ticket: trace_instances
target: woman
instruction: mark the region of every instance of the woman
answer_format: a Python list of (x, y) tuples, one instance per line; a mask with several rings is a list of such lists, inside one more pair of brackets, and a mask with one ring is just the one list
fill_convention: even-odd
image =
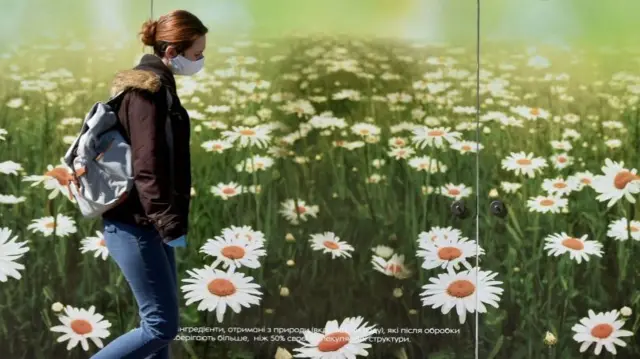
[[(91, 358), (97, 359), (152, 358), (169, 358), (169, 344), (178, 332), (179, 324), (177, 279), (173, 246), (185, 245), (191, 185), (189, 144), (190, 126), (188, 114), (181, 105), (176, 93), (175, 75), (193, 75), (202, 68), (207, 29), (197, 17), (187, 11), (175, 11), (160, 17), (157, 21), (147, 21), (142, 25), (141, 37), (144, 44), (153, 47), (154, 55), (146, 54), (134, 69), (121, 72), (116, 75), (112, 87), (112, 95), (126, 90), (117, 113), (124, 132), (130, 140), (135, 186), (124, 201), (118, 206), (103, 214), (105, 242), (111, 256), (122, 271), (133, 292), (138, 305), (141, 322), (139, 327), (115, 339)], [(168, 145), (165, 129), (168, 115), (172, 128), (173, 146)]]

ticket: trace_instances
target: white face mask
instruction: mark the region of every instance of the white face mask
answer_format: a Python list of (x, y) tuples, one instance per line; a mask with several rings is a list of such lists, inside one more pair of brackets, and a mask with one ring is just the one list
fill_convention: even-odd
[(190, 76), (195, 74), (200, 71), (203, 67), (204, 63), (204, 57), (203, 57), (196, 61), (189, 60), (181, 55), (178, 55), (170, 60), (170, 66), (174, 74), (179, 75)]

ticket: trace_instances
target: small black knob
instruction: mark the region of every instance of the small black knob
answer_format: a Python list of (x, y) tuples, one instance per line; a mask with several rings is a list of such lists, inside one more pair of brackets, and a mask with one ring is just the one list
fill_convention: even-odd
[(470, 214), (468, 209), (465, 204), (464, 200), (459, 200), (454, 202), (453, 202), (451, 206), (451, 211), (453, 215), (461, 219), (467, 218)]
[(502, 218), (506, 217), (507, 213), (508, 213), (507, 209), (505, 205), (502, 201), (498, 200), (496, 200), (491, 202), (490, 206), (490, 210), (492, 214), (498, 217)]

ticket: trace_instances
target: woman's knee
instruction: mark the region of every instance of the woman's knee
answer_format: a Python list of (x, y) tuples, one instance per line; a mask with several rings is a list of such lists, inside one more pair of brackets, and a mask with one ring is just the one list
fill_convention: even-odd
[(175, 318), (168, 318), (165, 317), (161, 318), (148, 318), (144, 320), (144, 324), (153, 337), (159, 340), (164, 341), (170, 341), (174, 339), (178, 334), (179, 330), (179, 321)]

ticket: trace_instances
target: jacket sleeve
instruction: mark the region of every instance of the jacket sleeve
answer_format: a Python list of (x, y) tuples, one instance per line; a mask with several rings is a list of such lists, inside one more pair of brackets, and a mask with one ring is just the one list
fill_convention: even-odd
[(126, 113), (130, 136), (134, 181), (141, 203), (146, 215), (154, 225), (165, 243), (177, 238), (187, 233), (186, 213), (173, 203), (172, 197), (173, 189), (170, 182), (169, 149), (166, 140), (165, 126), (167, 113), (166, 100), (162, 100), (165, 92), (153, 93), (142, 91), (132, 91), (127, 94), (128, 100), (128, 106)]

